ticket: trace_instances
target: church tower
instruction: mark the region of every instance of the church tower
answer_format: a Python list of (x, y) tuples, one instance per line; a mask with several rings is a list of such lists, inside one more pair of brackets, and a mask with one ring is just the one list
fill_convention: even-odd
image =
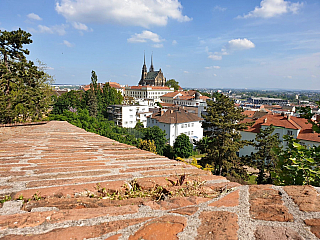
[(150, 72), (154, 72), (153, 61), (153, 53), (151, 56), (151, 65), (149, 71)]
[(145, 53), (144, 55), (144, 63), (142, 68), (142, 72), (141, 79), (139, 83), (139, 84), (142, 83), (145, 78), (146, 78), (147, 74), (147, 67), (145, 61)]

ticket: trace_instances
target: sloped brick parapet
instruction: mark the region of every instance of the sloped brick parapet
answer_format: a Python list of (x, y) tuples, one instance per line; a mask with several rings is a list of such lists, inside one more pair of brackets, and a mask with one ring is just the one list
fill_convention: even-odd
[[(107, 239), (112, 240), (121, 239), (157, 239), (161, 240), (172, 239), (301, 239), (320, 239), (320, 214), (319, 191), (311, 186), (293, 186), (281, 187), (269, 185), (243, 186), (237, 183), (229, 182), (226, 178), (213, 175), (209, 172), (200, 170), (190, 165), (147, 152), (83, 130), (65, 122), (52, 121), (46, 124), (5, 128), (0, 128), (0, 198), (10, 200), (0, 205), (0, 239)], [(133, 181), (143, 191), (152, 191), (160, 187), (168, 192), (181, 191), (177, 196), (162, 195), (156, 199), (149, 197), (140, 197), (118, 200), (106, 197), (101, 193), (116, 194), (123, 193)], [(183, 195), (185, 190), (193, 184), (201, 186), (202, 195)]]

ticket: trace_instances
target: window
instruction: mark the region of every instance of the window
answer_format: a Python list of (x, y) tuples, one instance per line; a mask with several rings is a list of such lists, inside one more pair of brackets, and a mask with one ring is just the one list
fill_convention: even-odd
[(133, 118), (133, 115), (130, 115), (130, 118)]
[(191, 135), (193, 135), (193, 131), (191, 131)]
[(128, 124), (127, 120), (126, 122), (125, 120), (125, 124)]
[(181, 124), (181, 128), (184, 128), (184, 124)]
[(187, 124), (184, 124), (184, 127), (187, 128)]
[(133, 111), (133, 109), (129, 109), (129, 111)]
[(188, 127), (190, 127), (190, 123), (188, 123)]
[(293, 135), (293, 131), (289, 130), (287, 131), (287, 135)]
[(190, 131), (188, 131), (188, 135), (190, 135)]
[(194, 123), (191, 123), (191, 127), (194, 127)]
[(134, 123), (132, 122), (134, 121), (130, 121), (130, 124)]

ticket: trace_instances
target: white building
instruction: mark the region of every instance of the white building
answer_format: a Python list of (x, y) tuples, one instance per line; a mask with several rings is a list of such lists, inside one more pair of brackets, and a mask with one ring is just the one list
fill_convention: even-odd
[(161, 96), (171, 92), (174, 92), (174, 88), (170, 88), (165, 86), (127, 86), (129, 87), (125, 87), (125, 96), (129, 97), (133, 97), (136, 99), (152, 99), (157, 102), (159, 102)]
[[(312, 129), (312, 125), (306, 121), (308, 120), (303, 118), (294, 117), (290, 115), (268, 114), (264, 114), (264, 116), (257, 118), (248, 118), (244, 120), (247, 122), (254, 122), (254, 124), (246, 130), (240, 132), (243, 140), (255, 140), (256, 135), (260, 132), (260, 129), (264, 129), (272, 125), (275, 127), (274, 133), (272, 134), (277, 134), (284, 147), (286, 147), (287, 143), (284, 139), (284, 135), (290, 135), (294, 138), (300, 140), (300, 143), (307, 146), (320, 146), (320, 138), (318, 133), (314, 133)], [(249, 157), (252, 153), (256, 153), (258, 150), (253, 146), (246, 146), (239, 150), (239, 157), (248, 155)]]
[(165, 112), (162, 110), (157, 114), (147, 118), (147, 126), (150, 127), (157, 126), (166, 132), (166, 136), (168, 141), (171, 146), (173, 146), (175, 140), (179, 135), (183, 133), (189, 137), (191, 142), (194, 138), (194, 140), (199, 140), (203, 138), (203, 130), (201, 121), (204, 120), (195, 114), (187, 112), (182, 108), (175, 109), (170, 109)]
[(110, 120), (114, 121), (116, 125), (121, 126), (125, 128), (134, 128), (137, 122), (140, 121), (146, 128), (147, 124), (147, 117), (151, 115), (153, 113), (149, 112), (149, 106), (147, 106), (133, 105), (110, 105), (107, 110), (108, 114)]

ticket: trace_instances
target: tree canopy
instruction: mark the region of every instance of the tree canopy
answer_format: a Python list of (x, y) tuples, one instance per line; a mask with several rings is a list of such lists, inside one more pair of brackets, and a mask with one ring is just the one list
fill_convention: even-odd
[(239, 132), (247, 127), (247, 124), (239, 122), (245, 118), (245, 116), (241, 114), (242, 110), (235, 107), (234, 102), (227, 97), (221, 94), (217, 94), (215, 102), (208, 102), (207, 114), (203, 116), (205, 120), (203, 123), (203, 127), (206, 131), (207, 141), (208, 146), (203, 148), (203, 150), (207, 155), (201, 159), (201, 165), (205, 166), (210, 163), (214, 168), (214, 174), (239, 177), (245, 173), (237, 153), (239, 149), (248, 144), (246, 141), (241, 140), (241, 136)]
[(166, 81), (165, 85), (169, 87), (173, 87), (175, 91), (178, 91), (180, 87), (179, 85), (179, 81), (178, 83), (175, 79), (171, 79), (167, 81)]
[(52, 90), (50, 86), (52, 78), (41, 69), (39, 67), (35, 66), (33, 62), (26, 59), (26, 57), (29, 53), (29, 49), (23, 49), (24, 45), (32, 43), (31, 34), (20, 29), (18, 30), (9, 32), (0, 30), (0, 123), (8, 123), (24, 121), (32, 121), (41, 120), (48, 110), (50, 106), (52, 97)]
[(180, 134), (175, 140), (173, 148), (175, 155), (175, 157), (187, 158), (191, 156), (193, 151), (193, 145), (190, 141), (190, 140), (188, 136), (184, 134)]
[(253, 163), (253, 166), (257, 167), (259, 170), (257, 181), (258, 184), (269, 183), (267, 184), (272, 184), (272, 179), (271, 172), (274, 171), (278, 160), (278, 156), (276, 151), (280, 144), (279, 137), (275, 134), (271, 134), (274, 132), (274, 128), (272, 125), (264, 129), (260, 128), (260, 133), (257, 134), (255, 139), (256, 143), (254, 144), (256, 149), (259, 149), (256, 153), (252, 155), (251, 159)]

